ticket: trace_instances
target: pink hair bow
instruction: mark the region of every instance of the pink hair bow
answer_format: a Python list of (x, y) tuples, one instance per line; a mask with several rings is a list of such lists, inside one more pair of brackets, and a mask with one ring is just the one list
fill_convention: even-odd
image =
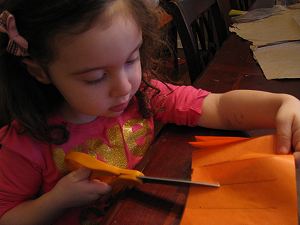
[(5, 9), (0, 15), (0, 32), (5, 33), (7, 33), (9, 37), (9, 40), (7, 48), (6, 47), (7, 52), (8, 52), (16, 56), (28, 56), (28, 52), (27, 51), (28, 47), (28, 43), (25, 38), (22, 37), (18, 32), (16, 25), (14, 16), (7, 11)]

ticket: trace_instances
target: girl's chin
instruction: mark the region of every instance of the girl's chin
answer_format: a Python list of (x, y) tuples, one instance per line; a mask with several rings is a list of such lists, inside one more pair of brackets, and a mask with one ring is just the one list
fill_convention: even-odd
[(97, 115), (91, 115), (83, 114), (79, 115), (75, 118), (64, 118), (68, 121), (74, 123), (80, 124), (92, 122), (94, 120), (98, 117), (103, 117), (112, 118), (120, 116), (124, 111), (117, 112), (107, 111), (108, 112)]
[(120, 116), (124, 111), (115, 112), (111, 112), (111, 111), (105, 115), (102, 116), (105, 117), (111, 117), (111, 118)]

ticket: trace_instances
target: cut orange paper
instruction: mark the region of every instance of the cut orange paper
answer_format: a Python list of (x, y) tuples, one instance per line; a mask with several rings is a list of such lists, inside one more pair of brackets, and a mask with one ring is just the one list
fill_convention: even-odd
[[(180, 225), (270, 225), (298, 225), (296, 180), (294, 159), (292, 155), (279, 155), (274, 152), (275, 137), (271, 135), (256, 138), (208, 137), (197, 138), (198, 143), (192, 144), (201, 149), (193, 151), (192, 174), (192, 181), (200, 180), (215, 181), (220, 183), (221, 187), (216, 189), (191, 187), (182, 220)], [(198, 147), (205, 142), (204, 147)]]

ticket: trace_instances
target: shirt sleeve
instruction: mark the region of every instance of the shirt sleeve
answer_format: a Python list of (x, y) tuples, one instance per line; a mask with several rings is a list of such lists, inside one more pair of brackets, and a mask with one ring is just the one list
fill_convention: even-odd
[(164, 123), (174, 123), (180, 125), (197, 126), (200, 117), (202, 112), (202, 107), (203, 101), (210, 92), (200, 89), (198, 89), (192, 86), (178, 86), (161, 82), (157, 80), (152, 80), (151, 83), (154, 87), (158, 88), (161, 91), (158, 93), (154, 90), (149, 93), (150, 103), (152, 108), (154, 112), (154, 118)]
[(40, 169), (31, 162), (26, 159), (17, 153), (9, 150), (4, 147), (0, 148), (0, 217), (5, 213), (19, 204), (27, 200), (32, 199), (36, 196), (39, 191), (41, 185), (42, 179)]

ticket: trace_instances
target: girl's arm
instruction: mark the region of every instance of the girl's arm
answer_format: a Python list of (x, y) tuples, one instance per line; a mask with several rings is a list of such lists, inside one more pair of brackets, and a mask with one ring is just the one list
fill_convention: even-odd
[(34, 225), (32, 224), (41, 225), (49, 225), (53, 223), (59, 216), (63, 212), (63, 208), (52, 199), (50, 192), (49, 192), (34, 200), (27, 201), (21, 204), (10, 210), (1, 217), (0, 222), (1, 225), (10, 225), (14, 224), (23, 225)]
[(292, 145), (294, 146), (295, 150), (300, 151), (300, 101), (291, 95), (248, 90), (236, 90), (221, 94), (210, 94), (205, 99), (203, 105), (202, 115), (199, 120), (199, 125), (212, 128), (223, 129), (234, 129), (245, 130), (261, 128), (276, 128), (277, 132), (277, 150), (283, 153), (287, 153)]
[(77, 170), (70, 173), (61, 179), (51, 191), (46, 193), (37, 199), (24, 202), (5, 213), (0, 219), (0, 225), (14, 225), (12, 224), (21, 225), (46, 225), (51, 224), (63, 213), (65, 209), (85, 205), (94, 201), (111, 190), (107, 184), (95, 180), (91, 181), (89, 179), (90, 171), (83, 168)]

